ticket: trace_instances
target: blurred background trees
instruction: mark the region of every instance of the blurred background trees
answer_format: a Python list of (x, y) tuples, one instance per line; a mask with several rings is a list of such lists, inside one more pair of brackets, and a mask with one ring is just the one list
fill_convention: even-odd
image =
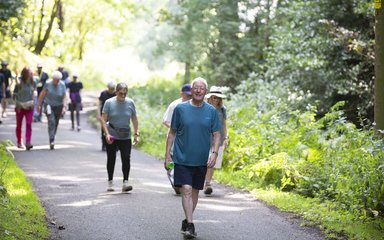
[(146, 82), (153, 73), (171, 78), (182, 78), (185, 83), (199, 75), (204, 76), (212, 84), (229, 87), (230, 92), (246, 96), (251, 93), (264, 94), (257, 92), (256, 83), (261, 81), (274, 90), (275, 97), (285, 99), (300, 95), (304, 100), (295, 103), (297, 108), (306, 108), (308, 104), (317, 106), (319, 116), (324, 115), (337, 101), (346, 100), (345, 109), (348, 119), (360, 125), (369, 125), (373, 122), (374, 44), (374, 9), (371, 2), (358, 0), (343, 1), (327, 0), (319, 2), (306, 0), (163, 0), (159, 1), (105, 0), (25, 0), (21, 1), (1, 1), (0, 6), (1, 39), (0, 44), (1, 58), (9, 61), (14, 70), (20, 69), (22, 65), (43, 61), (47, 67), (52, 69), (61, 63), (82, 72), (84, 77), (93, 82), (89, 87), (94, 86), (108, 78), (119, 79), (137, 84)]

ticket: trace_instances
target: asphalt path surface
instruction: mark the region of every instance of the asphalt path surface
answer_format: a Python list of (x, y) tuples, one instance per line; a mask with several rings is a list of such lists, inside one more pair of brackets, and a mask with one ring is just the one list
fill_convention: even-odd
[[(71, 131), (69, 112), (60, 121), (54, 150), (49, 150), (47, 123), (44, 116), (43, 122), (33, 123), (32, 143), (34, 147), (31, 151), (21, 150), (11, 146), (16, 161), (30, 180), (46, 211), (48, 224), (52, 231), (51, 239), (70, 239), (89, 240), (150, 239), (183, 239), (180, 229), (184, 215), (181, 204), (181, 197), (175, 194), (170, 185), (161, 161), (133, 148), (131, 159), (131, 169), (129, 181), (134, 190), (126, 194), (121, 192), (122, 180), (121, 164), (119, 154), (116, 162), (115, 173), (115, 192), (107, 192), (106, 153), (101, 151), (100, 133), (86, 121), (85, 110), (81, 116), (81, 131)], [(284, 239), (324, 239), (323, 235), (315, 228), (300, 226), (301, 220), (290, 214), (278, 212), (275, 208), (267, 206), (248, 194), (213, 182), (214, 193), (210, 196), (205, 196), (201, 191), (198, 205), (194, 214), (194, 221), (198, 239), (232, 240), (241, 239), (279, 240)], [(0, 140), (9, 139), (15, 143), (15, 114), (10, 105), (7, 117), (0, 126)], [(93, 108), (98, 94), (84, 94), (84, 101), (88, 102), (84, 110)], [(25, 132), (23, 125), (23, 138)]]

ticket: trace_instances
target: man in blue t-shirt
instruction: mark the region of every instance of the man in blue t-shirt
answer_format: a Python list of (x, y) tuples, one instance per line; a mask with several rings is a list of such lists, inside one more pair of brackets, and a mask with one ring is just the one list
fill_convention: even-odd
[[(195, 210), (198, 200), (199, 190), (203, 190), (207, 167), (214, 167), (216, 160), (220, 142), (220, 124), (217, 112), (213, 106), (203, 101), (207, 91), (208, 85), (205, 79), (198, 77), (192, 81), (191, 87), (192, 99), (177, 105), (172, 116), (171, 126), (167, 138), (165, 160), (165, 168), (167, 169), (168, 163), (174, 161), (174, 185), (181, 187), (182, 199), (182, 204), (186, 218), (183, 220), (181, 229), (186, 237), (196, 237), (195, 228), (193, 222), (193, 211)], [(214, 139), (212, 149), (212, 154), (208, 154), (211, 148), (211, 139), (212, 135)], [(174, 144), (173, 155), (170, 154), (172, 144)]]

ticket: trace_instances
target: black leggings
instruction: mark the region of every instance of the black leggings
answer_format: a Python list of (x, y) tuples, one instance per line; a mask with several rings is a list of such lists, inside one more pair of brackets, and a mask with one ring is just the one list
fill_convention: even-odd
[(116, 140), (111, 144), (106, 144), (107, 157), (107, 161), (108, 181), (113, 180), (114, 171), (116, 159), (116, 153), (119, 149), (122, 162), (122, 170), (124, 178), (124, 180), (128, 180), (129, 176), (130, 168), (130, 159), (132, 143), (130, 138), (129, 140)]

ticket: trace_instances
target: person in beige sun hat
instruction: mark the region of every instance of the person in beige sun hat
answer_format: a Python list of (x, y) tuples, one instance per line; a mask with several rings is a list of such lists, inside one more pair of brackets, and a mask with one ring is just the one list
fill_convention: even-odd
[(208, 168), (206, 174), (205, 181), (204, 194), (209, 195), (213, 192), (212, 185), (211, 187), (211, 182), (214, 172), (214, 168), (221, 168), (222, 165), (223, 153), (228, 144), (227, 125), (226, 126), (227, 113), (226, 108), (223, 104), (223, 99), (227, 98), (222, 92), (221, 87), (216, 86), (212, 86), (209, 93), (206, 96), (208, 103), (215, 107), (218, 114), (219, 120), (221, 124), (220, 134), (221, 136), (220, 141), (220, 145), (217, 158), (216, 163), (213, 168)]

